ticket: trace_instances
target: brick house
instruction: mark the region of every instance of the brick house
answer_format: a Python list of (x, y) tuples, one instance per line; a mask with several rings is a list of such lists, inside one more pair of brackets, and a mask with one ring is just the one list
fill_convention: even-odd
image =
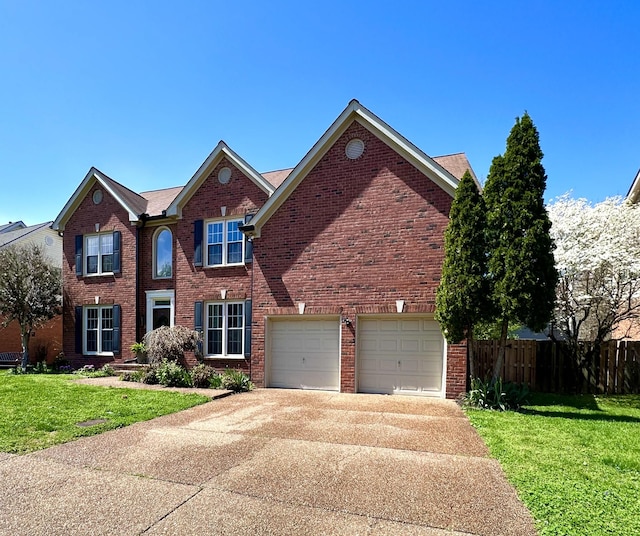
[(260, 174), (221, 141), (184, 187), (135, 193), (92, 167), (54, 223), (54, 228), (64, 232), (64, 352), (76, 364), (129, 360), (129, 346), (158, 325), (184, 325), (202, 331), (205, 361), (217, 367), (242, 367), (258, 386), (323, 389), (339, 391), (415, 394), (454, 398), (466, 388), (466, 346), (446, 344), (433, 315), (443, 256), (443, 237), (457, 181), (470, 166), (463, 153), (431, 158), (357, 102), (353, 100), (295, 168)]
[[(62, 239), (57, 232), (50, 228), (53, 222), (49, 221), (29, 226), (25, 225), (22, 221), (0, 224), (0, 249), (16, 246), (36, 245), (40, 247), (48, 261), (55, 266), (60, 267), (62, 260)], [(62, 315), (57, 315), (33, 331), (29, 345), (29, 352), (31, 364), (45, 359), (49, 364), (53, 362), (56, 356), (62, 349)], [(5, 327), (2, 326), (4, 318), (0, 317), (0, 366), (5, 365), (3, 357), (7, 357), (13, 362), (17, 359), (16, 354), (22, 353), (21, 331), (18, 322), (14, 320)]]

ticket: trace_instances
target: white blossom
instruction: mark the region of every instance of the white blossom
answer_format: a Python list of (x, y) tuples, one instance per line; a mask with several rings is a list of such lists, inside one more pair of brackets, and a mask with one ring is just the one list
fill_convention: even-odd
[(555, 319), (558, 327), (565, 337), (600, 342), (607, 339), (620, 324), (626, 321), (632, 322), (640, 317), (640, 232), (640, 206), (631, 204), (617, 197), (593, 204), (584, 199), (573, 199), (566, 195), (557, 199), (547, 207), (552, 224), (551, 235), (556, 244), (555, 257), (560, 280), (557, 292)]

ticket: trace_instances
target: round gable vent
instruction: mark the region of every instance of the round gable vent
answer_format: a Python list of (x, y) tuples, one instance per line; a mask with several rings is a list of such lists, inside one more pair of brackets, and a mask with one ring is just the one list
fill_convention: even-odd
[(231, 169), (227, 167), (222, 167), (224, 168), (221, 168), (218, 174), (218, 179), (221, 184), (228, 184), (231, 178), (231, 173), (232, 175)]
[(354, 160), (358, 158), (363, 154), (365, 146), (364, 142), (361, 139), (355, 138), (350, 140), (347, 144), (345, 149), (345, 153), (348, 159)]
[(93, 192), (92, 199), (94, 204), (97, 205), (101, 203), (103, 199), (103, 195), (102, 190), (98, 189)]

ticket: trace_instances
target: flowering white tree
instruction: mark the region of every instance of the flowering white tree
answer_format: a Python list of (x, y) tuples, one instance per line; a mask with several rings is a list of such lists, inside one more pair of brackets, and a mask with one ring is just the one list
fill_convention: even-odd
[(594, 205), (583, 199), (573, 199), (566, 195), (557, 199), (547, 207), (552, 224), (551, 233), (556, 245), (555, 256), (559, 279), (554, 317), (556, 328), (568, 342), (575, 358), (581, 358), (579, 341), (590, 341), (594, 343), (593, 351), (597, 351), (601, 343), (611, 337), (614, 330), (633, 325), (640, 317), (640, 206), (631, 204), (619, 198), (610, 198)]

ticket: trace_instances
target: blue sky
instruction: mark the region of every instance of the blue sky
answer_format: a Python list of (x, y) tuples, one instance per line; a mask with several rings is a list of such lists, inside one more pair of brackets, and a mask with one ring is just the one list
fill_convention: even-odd
[(609, 196), (626, 194), (640, 165), (640, 42), (637, 38), (640, 4), (632, 1), (414, 1), (247, 2), (183, 1), (36, 2), (28, 0), (0, 0), (0, 223), (21, 220), (30, 225), (55, 218), (92, 165), (137, 192), (185, 184), (221, 138), (259, 172), (294, 167), (354, 97), (431, 156), (465, 151), (478, 177), (485, 179), (493, 157), (504, 152), (506, 139), (516, 117), (527, 110), (538, 128), (548, 177), (547, 200), (571, 190), (574, 196), (599, 201)]

